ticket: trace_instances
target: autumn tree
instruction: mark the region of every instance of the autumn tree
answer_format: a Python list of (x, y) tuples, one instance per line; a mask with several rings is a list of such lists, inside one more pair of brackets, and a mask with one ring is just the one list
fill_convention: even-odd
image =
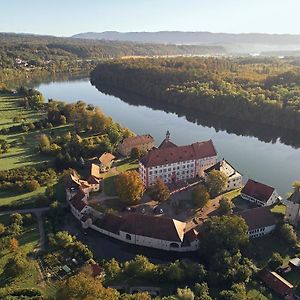
[(51, 144), (49, 137), (45, 134), (42, 134), (40, 137), (40, 141), (39, 145), (41, 150), (46, 150), (50, 148), (50, 144)]
[(292, 186), (293, 186), (294, 189), (300, 189), (300, 181), (295, 181)]
[(10, 258), (4, 267), (4, 271), (6, 275), (7, 276), (11, 277), (15, 277), (23, 274), (26, 270), (29, 264), (27, 260), (25, 255), (21, 253), (17, 253), (17, 254)]
[(143, 196), (145, 189), (144, 184), (138, 172), (136, 171), (128, 171), (117, 175), (115, 183), (116, 183), (116, 187), (117, 193), (121, 201), (126, 204), (131, 205), (138, 203), (142, 196)]
[(6, 226), (5, 228), (4, 224), (0, 223), (0, 237), (4, 232), (5, 234)]
[(243, 300), (247, 299), (247, 293), (245, 285), (242, 283), (238, 283), (240, 284), (233, 284), (230, 290), (225, 290), (220, 293), (220, 299), (225, 300)]
[(140, 149), (136, 147), (132, 148), (130, 156), (133, 159), (139, 159), (144, 156), (147, 152), (147, 151)]
[(268, 263), (269, 266), (271, 270), (275, 270), (283, 264), (284, 260), (282, 256), (278, 252), (274, 252), (271, 257)]
[(213, 171), (209, 172), (207, 179), (207, 184), (209, 192), (212, 197), (215, 197), (226, 189), (228, 177), (222, 172), (217, 170), (211, 170)]
[(57, 290), (56, 299), (61, 300), (75, 300), (79, 299), (86, 300), (95, 300), (99, 299), (104, 300), (119, 300), (119, 293), (115, 290), (111, 288), (107, 288), (103, 287), (101, 280), (94, 278), (90, 276), (84, 272), (79, 273), (70, 277), (65, 281), (61, 282), (59, 289)]
[(154, 196), (154, 199), (159, 201), (161, 202), (167, 200), (170, 196), (170, 191), (166, 184), (165, 183), (161, 177), (157, 178), (154, 184), (150, 189), (150, 193), (153, 198)]
[(12, 224), (16, 224), (21, 226), (23, 223), (23, 218), (21, 214), (19, 213), (14, 213), (10, 215), (10, 223)]
[(149, 300), (153, 299), (149, 294), (148, 292), (138, 292), (140, 293), (130, 294), (122, 294), (120, 300)]
[(106, 276), (110, 279), (115, 279), (122, 271), (122, 270), (118, 261), (114, 258), (110, 259), (112, 260), (107, 261), (107, 260), (105, 261), (103, 266), (105, 271)]
[(194, 289), (195, 299), (198, 300), (212, 300), (209, 293), (209, 288), (207, 284), (208, 283), (202, 282), (204, 283), (196, 283)]
[(138, 255), (133, 259), (124, 263), (124, 271), (126, 275), (131, 276), (135, 276), (141, 278), (148, 279), (154, 275), (152, 274), (156, 271), (157, 266), (149, 261), (148, 258), (142, 255)]
[(11, 238), (9, 243), (9, 247), (12, 252), (16, 252), (17, 251), (19, 247), (19, 243), (17, 239), (15, 238)]
[(283, 224), (280, 228), (279, 230), (280, 238), (284, 241), (290, 246), (295, 246), (297, 242), (297, 236), (295, 232), (293, 227), (289, 224)]
[(50, 237), (50, 241), (52, 245), (62, 248), (64, 248), (68, 247), (73, 244), (74, 240), (73, 236), (71, 235), (66, 231), (59, 231), (52, 237)]
[(210, 196), (205, 186), (201, 184), (199, 184), (193, 189), (192, 194), (192, 199), (195, 206), (195, 207), (199, 208), (203, 208), (208, 202), (210, 198)]
[(190, 288), (186, 287), (184, 288), (179, 288), (177, 289), (177, 293), (176, 298), (179, 300), (194, 300), (195, 298), (195, 296), (193, 292)]
[(232, 214), (234, 206), (234, 205), (231, 200), (225, 197), (224, 197), (220, 200), (219, 205), (220, 203), (219, 212), (222, 215), (227, 215)]

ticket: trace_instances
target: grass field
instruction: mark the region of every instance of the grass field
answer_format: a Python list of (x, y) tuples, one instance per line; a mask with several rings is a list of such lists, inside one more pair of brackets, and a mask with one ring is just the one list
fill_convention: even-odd
[(14, 206), (12, 207), (22, 206), (26, 203), (28, 205), (33, 204), (38, 196), (44, 194), (46, 187), (41, 187), (35, 191), (27, 193), (13, 193), (4, 191), (0, 191), (0, 207), (5, 205)]
[[(39, 273), (36, 261), (30, 259), (30, 263), (25, 273), (21, 275), (13, 280), (8, 282), (5, 277), (0, 276), (0, 287), (4, 288), (5, 291), (8, 291), (23, 288), (39, 288)], [(39, 238), (39, 233), (37, 228), (37, 224), (33, 224), (33, 225), (25, 228), (23, 233), (18, 239), (19, 243), (19, 247), (18, 251), (20, 251), (26, 255), (30, 254), (38, 244)], [(0, 252), (0, 274), (3, 272), (5, 265), (12, 256), (16, 255), (9, 250), (5, 250)], [(2, 217), (1, 221), (5, 221)]]
[[(12, 134), (8, 135), (0, 135), (0, 139), (4, 139), (10, 143), (14, 141), (17, 143), (15, 147), (10, 147), (7, 153), (2, 153), (1, 156), (0, 170), (3, 170), (21, 167), (31, 165), (38, 165), (50, 161), (51, 158), (39, 154), (37, 150), (41, 133), (46, 133), (53, 136), (59, 135), (67, 131), (70, 125), (64, 125), (48, 129), (33, 131), (34, 132)], [(20, 97), (8, 95), (0, 95), (0, 128), (5, 128), (20, 124), (13, 122), (13, 117), (20, 116), (27, 122), (33, 122), (44, 117), (44, 113), (30, 109), (26, 109), (19, 106)], [(25, 139), (25, 144), (21, 143), (20, 140), (23, 136)]]
[[(68, 124), (64, 126), (60, 126), (49, 129), (39, 130), (33, 132), (4, 135), (0, 135), (0, 139), (4, 139), (10, 143), (16, 140), (16, 146), (10, 147), (7, 153), (0, 154), (0, 171), (10, 169), (26, 166), (35, 166), (50, 162), (52, 158), (40, 154), (37, 149), (41, 133), (45, 133), (54, 136), (62, 134), (70, 129)], [(20, 116), (27, 122), (33, 122), (44, 117), (44, 113), (30, 109), (26, 109), (19, 106), (20, 97), (0, 94), (0, 128), (5, 128), (20, 124), (12, 121), (15, 116)], [(42, 187), (31, 193), (10, 192), (0, 191), (0, 206), (8, 205), (18, 207), (16, 206), (30, 205), (34, 203), (37, 197), (45, 192), (45, 187)], [(25, 143), (21, 143), (20, 138), (25, 137)]]

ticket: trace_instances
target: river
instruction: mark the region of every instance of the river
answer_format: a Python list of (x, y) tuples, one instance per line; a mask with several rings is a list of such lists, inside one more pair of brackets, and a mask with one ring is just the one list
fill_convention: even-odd
[(254, 129), (250, 125), (237, 121), (230, 121), (232, 127), (224, 126), (219, 126), (203, 120), (211, 118), (203, 116), (194, 119), (183, 112), (169, 110), (158, 108), (150, 108), (147, 104), (139, 105), (138, 102), (124, 101), (120, 98), (102, 93), (91, 85), (88, 78), (69, 80), (61, 82), (51, 82), (39, 84), (35, 87), (42, 92), (47, 99), (51, 98), (71, 102), (81, 100), (99, 107), (107, 114), (122, 125), (129, 128), (138, 134), (150, 133), (155, 139), (157, 144), (161, 142), (167, 130), (171, 132), (171, 140), (179, 145), (189, 144), (196, 141), (212, 139), (218, 152), (218, 157), (226, 159), (242, 173), (245, 179), (251, 178), (276, 187), (281, 196), (285, 197), (287, 193), (291, 191), (291, 185), (293, 181), (300, 180), (300, 138), (299, 133), (283, 133), (276, 129), (270, 129), (265, 133), (267, 128), (262, 126)]

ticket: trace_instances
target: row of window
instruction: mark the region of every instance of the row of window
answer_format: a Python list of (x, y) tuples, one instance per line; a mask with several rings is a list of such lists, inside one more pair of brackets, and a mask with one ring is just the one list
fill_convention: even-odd
[(265, 231), (265, 228), (258, 228), (260, 229), (255, 229), (250, 231), (250, 234), (257, 233), (257, 232), (261, 232)]
[[(172, 177), (168, 177), (165, 175), (163, 176), (156, 176), (149, 178), (149, 185), (153, 185), (156, 181), (157, 178), (161, 178), (167, 183), (172, 182)], [(192, 178), (194, 178), (194, 175), (192, 174), (187, 174), (185, 175), (177, 176), (176, 179), (176, 181), (181, 180)]]

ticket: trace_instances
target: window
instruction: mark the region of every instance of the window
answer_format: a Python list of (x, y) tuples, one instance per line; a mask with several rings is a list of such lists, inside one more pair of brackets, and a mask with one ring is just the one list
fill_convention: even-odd
[(127, 240), (131, 240), (131, 235), (130, 234), (126, 234), (126, 238)]
[(179, 248), (179, 245), (176, 243), (170, 243), (170, 247), (173, 248)]

